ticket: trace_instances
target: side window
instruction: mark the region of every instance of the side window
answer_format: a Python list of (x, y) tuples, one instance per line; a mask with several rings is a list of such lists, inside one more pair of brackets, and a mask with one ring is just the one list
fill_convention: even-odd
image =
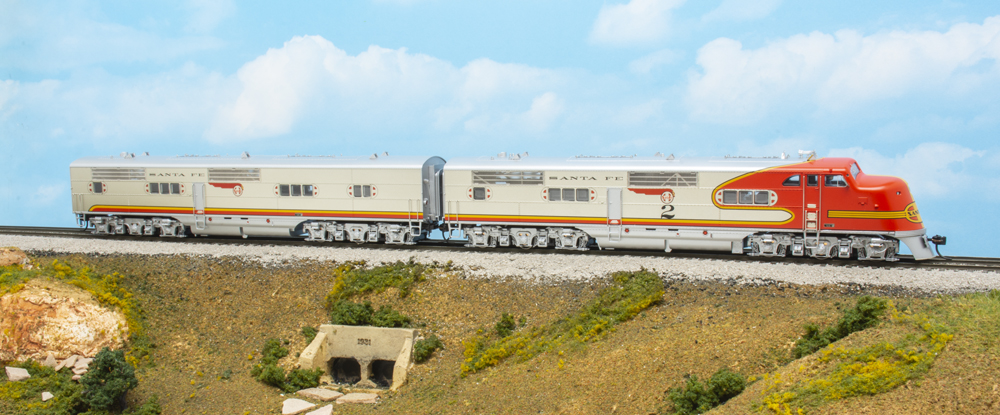
[(182, 194), (182, 187), (180, 183), (149, 183), (147, 186), (147, 192), (150, 194), (160, 194), (164, 195), (175, 194)]
[(777, 193), (767, 190), (720, 190), (715, 193), (715, 199), (718, 204), (727, 205), (749, 205), (770, 206), (777, 203)]
[(91, 190), (96, 194), (102, 194), (104, 186), (102, 182), (93, 182), (91, 185)]
[(852, 163), (850, 167), (850, 172), (852, 176), (855, 180), (860, 172), (860, 168), (857, 165), (856, 163)]
[(314, 196), (314, 186), (312, 185), (302, 185), (302, 192), (303, 196)]
[(737, 204), (737, 191), (733, 190), (724, 190), (723, 193), (723, 199), (722, 204)]
[(818, 175), (807, 175), (807, 186), (812, 187), (818, 186), (819, 181), (818, 179)]
[[(375, 186), (371, 185), (353, 185), (348, 187), (348, 194), (353, 197), (358, 198), (367, 198), (374, 197), (376, 194)], [(314, 195), (316, 191), (315, 187), (306, 185), (302, 185), (302, 193), (306, 195)]]
[(553, 202), (563, 201), (576, 202), (588, 202), (596, 199), (596, 191), (589, 188), (550, 188), (545, 190), (542, 195), (542, 198)]
[(476, 200), (486, 200), (486, 189), (483, 187), (476, 187), (474, 188), (473, 189), (473, 199)]
[(550, 188), (552, 189), (548, 189), (548, 195), (549, 201), (561, 201), (561, 189), (557, 188)]
[(825, 181), (824, 185), (827, 187), (847, 187), (847, 183), (842, 175), (825, 175)]
[(801, 176), (797, 174), (787, 178), (783, 183), (783, 186), (795, 187), (799, 187), (801, 184)]
[(275, 193), (280, 196), (290, 196), (294, 197), (305, 196), (315, 196), (315, 187), (312, 185), (286, 184), (280, 184), (275, 187)]
[(290, 189), (290, 185), (282, 184), (283, 185), (279, 185), (279, 195), (282, 196), (290, 196), (291, 194)]

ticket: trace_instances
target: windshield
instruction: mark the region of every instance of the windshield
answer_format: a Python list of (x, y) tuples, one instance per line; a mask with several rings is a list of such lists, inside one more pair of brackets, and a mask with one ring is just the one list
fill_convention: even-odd
[(850, 167), (850, 170), (852, 177), (856, 179), (858, 174), (860, 173), (860, 169), (857, 165), (856, 163), (852, 163)]

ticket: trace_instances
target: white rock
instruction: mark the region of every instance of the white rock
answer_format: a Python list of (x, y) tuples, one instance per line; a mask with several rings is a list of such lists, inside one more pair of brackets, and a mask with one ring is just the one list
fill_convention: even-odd
[(354, 403), (360, 403), (373, 404), (377, 403), (378, 394), (370, 393), (349, 393), (337, 399), (337, 404)]
[(326, 402), (334, 400), (344, 395), (343, 393), (323, 388), (310, 388), (297, 391), (296, 394), (300, 395), (307, 398)]
[(30, 378), (30, 374), (26, 369), (14, 367), (5, 367), (6, 373), (9, 381), (11, 382), (24, 380)]
[(77, 355), (72, 355), (61, 363), (62, 367), (60, 367), (60, 369), (63, 367), (73, 367), (78, 359), (81, 357)]
[(77, 375), (81, 375), (85, 374), (88, 370), (88, 368), (84, 367), (74, 367), (72, 370), (73, 373)]
[(75, 368), (88, 368), (93, 359), (87, 358), (80, 358), (75, 362), (74, 367)]
[(313, 411), (307, 413), (304, 415), (331, 415), (333, 410), (333, 409), (332, 405), (327, 405)]
[(46, 358), (42, 363), (42, 365), (47, 367), (54, 368), (58, 365), (57, 361), (52, 354), (53, 353), (48, 353), (47, 357)]
[(47, 392), (42, 392), (42, 401), (44, 402), (53, 398), (55, 396), (49, 392), (45, 391)]
[(72, 376), (71, 380), (75, 381), (79, 381), (82, 377), (82, 375), (75, 375), (73, 376)]
[(309, 410), (316, 407), (316, 405), (306, 401), (299, 399), (287, 399), (283, 402), (282, 409), (282, 415), (290, 415), (299, 414)]

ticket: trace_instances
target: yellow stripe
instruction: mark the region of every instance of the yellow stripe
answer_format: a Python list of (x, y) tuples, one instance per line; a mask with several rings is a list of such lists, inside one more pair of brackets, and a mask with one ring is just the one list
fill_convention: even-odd
[(875, 212), (871, 211), (831, 211), (828, 212), (828, 218), (842, 218), (865, 219), (903, 219), (908, 217), (907, 213), (904, 211)]

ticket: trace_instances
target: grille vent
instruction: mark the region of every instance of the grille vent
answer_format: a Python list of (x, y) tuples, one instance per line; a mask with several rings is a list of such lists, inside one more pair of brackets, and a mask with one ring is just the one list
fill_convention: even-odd
[(145, 169), (143, 168), (92, 168), (92, 180), (97, 181), (116, 181), (139, 180), (146, 180)]
[(527, 185), (539, 185), (543, 184), (543, 172), (539, 171), (473, 171), (473, 184), (504, 184)]
[(260, 169), (256, 168), (245, 169), (229, 168), (210, 168), (208, 171), (208, 180), (211, 182), (235, 182), (260, 181)]
[(629, 172), (629, 187), (694, 187), (698, 186), (698, 172)]

